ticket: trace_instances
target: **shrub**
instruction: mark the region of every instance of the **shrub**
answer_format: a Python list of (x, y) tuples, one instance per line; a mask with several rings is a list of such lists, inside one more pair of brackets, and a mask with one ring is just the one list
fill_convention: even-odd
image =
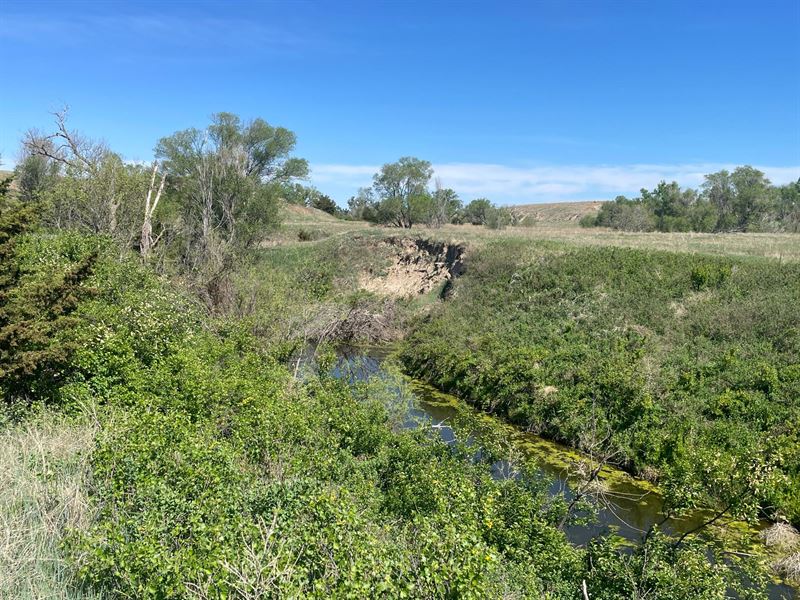
[(730, 278), (731, 273), (731, 269), (730, 265), (705, 263), (692, 268), (691, 275), (691, 281), (693, 289), (697, 291), (709, 288), (717, 288)]
[[(745, 481), (755, 464), (778, 471), (759, 488), (746, 490), (751, 517), (758, 507), (797, 523), (800, 513), (796, 485), (800, 478), (800, 446), (791, 440), (800, 426), (794, 373), (800, 357), (800, 331), (796, 326), (800, 301), (800, 266), (787, 264), (778, 269), (767, 260), (731, 260), (651, 251), (540, 245), (526, 251), (503, 239), (469, 254), (464, 275), (455, 283), (456, 299), (435, 308), (407, 337), (401, 357), (408, 372), (487, 411), (494, 412), (544, 436), (582, 448), (593, 442), (592, 431), (605, 431), (604, 451), (614, 454), (618, 463), (634, 472), (654, 472), (699, 486), (698, 457), (719, 447), (733, 457), (733, 463), (709, 460), (705, 480)], [(722, 489), (694, 487), (699, 503), (726, 506)], [(686, 455), (687, 469), (672, 469)]]
[(303, 242), (308, 241), (313, 241), (317, 240), (322, 239), (328, 236), (327, 232), (317, 229), (311, 229), (301, 228), (298, 232), (298, 240)]

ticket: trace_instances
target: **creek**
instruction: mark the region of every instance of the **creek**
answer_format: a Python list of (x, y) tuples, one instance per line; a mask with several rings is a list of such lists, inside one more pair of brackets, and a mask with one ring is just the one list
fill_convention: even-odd
[[(513, 454), (533, 463), (548, 483), (550, 495), (564, 494), (568, 501), (573, 497), (575, 466), (590, 459), (575, 450), (524, 431), (498, 418), (476, 410), (454, 396), (443, 393), (424, 383), (412, 380), (398, 381), (399, 373), (385, 369), (384, 362), (390, 352), (385, 348), (355, 349), (343, 348), (338, 351), (332, 375), (352, 382), (366, 382), (373, 378), (382, 378), (389, 382), (390, 397), (387, 401), (400, 427), (408, 428), (425, 428), (439, 436), (445, 443), (452, 444), (459, 440), (475, 447), (478, 457), (485, 438), (502, 439)], [(652, 525), (662, 522), (662, 499), (656, 486), (649, 482), (635, 478), (620, 469), (604, 466), (599, 475), (602, 502), (597, 503), (596, 516), (587, 523), (566, 527), (565, 532), (572, 544), (583, 545), (596, 536), (609, 534), (617, 536), (622, 544), (633, 545), (640, 543), (644, 534)], [(731, 553), (766, 554), (767, 550), (757, 534), (770, 523), (764, 522), (755, 526), (739, 522), (727, 522), (704, 529), (700, 535)], [(709, 518), (709, 512), (697, 510), (679, 519), (671, 519), (660, 525), (662, 531), (678, 535), (695, 529)], [(776, 580), (768, 590), (770, 600), (790, 599), (795, 597), (795, 588)], [(491, 467), (495, 478), (517, 476), (510, 461), (503, 459), (494, 462)]]

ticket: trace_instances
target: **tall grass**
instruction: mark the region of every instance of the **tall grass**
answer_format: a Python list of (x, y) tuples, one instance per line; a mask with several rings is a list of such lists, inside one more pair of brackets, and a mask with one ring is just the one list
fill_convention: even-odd
[(61, 545), (68, 531), (84, 528), (92, 516), (87, 494), (88, 460), (96, 429), (89, 422), (75, 423), (50, 413), (21, 424), (0, 426), (0, 599), (80, 599), (97, 598), (97, 594), (81, 591), (75, 584), (73, 568), (67, 564)]

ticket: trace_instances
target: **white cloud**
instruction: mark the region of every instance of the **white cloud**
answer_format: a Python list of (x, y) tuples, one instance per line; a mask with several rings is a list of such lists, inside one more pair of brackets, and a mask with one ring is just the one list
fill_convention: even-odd
[(173, 16), (154, 13), (139, 14), (135, 12), (110, 14), (75, 12), (65, 15), (42, 15), (34, 11), (5, 15), (0, 22), (0, 40), (6, 39), (13, 42), (42, 45), (43, 41), (49, 47), (77, 47), (93, 41), (111, 39), (117, 42), (116, 54), (124, 44), (132, 45), (134, 49), (127, 53), (140, 59), (141, 48), (158, 53), (158, 64), (162, 66), (166, 62), (174, 62), (175, 57), (164, 55), (164, 47), (177, 47), (189, 54), (199, 49), (219, 51), (223, 50), (259, 52), (298, 52), (323, 46), (330, 50), (330, 44), (322, 41), (318, 34), (298, 27), (276, 26), (251, 20), (228, 17), (216, 18), (197, 16), (190, 10), (184, 14)]
[[(677, 181), (683, 186), (698, 187), (702, 182), (705, 174), (725, 169), (732, 170), (738, 165), (717, 163), (675, 164), (589, 165), (512, 166), (486, 163), (446, 163), (434, 165), (435, 176), (441, 179), (442, 185), (453, 188), (465, 199), (484, 196), (501, 203), (528, 203), (577, 199), (608, 199), (620, 194), (636, 194), (642, 188), (654, 188), (660, 180)], [(381, 166), (375, 165), (312, 164), (311, 181), (322, 189), (333, 188), (346, 194), (355, 193), (356, 189), (370, 184), (372, 176)], [(766, 174), (775, 185), (797, 180), (800, 176), (800, 166), (781, 167), (755, 166)]]

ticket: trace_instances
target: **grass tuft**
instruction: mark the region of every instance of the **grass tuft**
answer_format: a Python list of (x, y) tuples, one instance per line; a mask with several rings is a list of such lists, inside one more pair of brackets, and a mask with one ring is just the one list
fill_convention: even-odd
[(87, 492), (87, 479), (89, 454), (95, 434), (95, 426), (85, 423), (76, 424), (48, 413), (19, 425), (5, 425), (0, 430), (0, 598), (72, 600), (98, 598), (98, 594), (81, 591), (76, 585), (74, 569), (67, 563), (61, 548), (62, 541), (70, 531), (85, 528), (92, 515)]

